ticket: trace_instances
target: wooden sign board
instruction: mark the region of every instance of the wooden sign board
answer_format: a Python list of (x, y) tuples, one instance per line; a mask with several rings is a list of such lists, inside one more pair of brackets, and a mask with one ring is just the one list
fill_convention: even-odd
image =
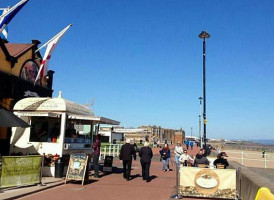
[(68, 181), (66, 180), (81, 180), (83, 185), (85, 180), (87, 168), (88, 160), (88, 156), (85, 154), (72, 154), (71, 156), (70, 154), (70, 159), (67, 171), (65, 183)]

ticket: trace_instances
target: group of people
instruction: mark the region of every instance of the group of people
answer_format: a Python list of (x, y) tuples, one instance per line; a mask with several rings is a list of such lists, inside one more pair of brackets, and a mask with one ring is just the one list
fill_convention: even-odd
[[(210, 163), (206, 156), (204, 149), (200, 149), (198, 154), (195, 157), (188, 155), (187, 150), (182, 148), (180, 142), (178, 142), (174, 150), (174, 158), (175, 162), (179, 167), (179, 165), (188, 166), (193, 166), (197, 167), (202, 164), (208, 166)], [(123, 178), (127, 180), (127, 181), (131, 180), (131, 176), (132, 160), (136, 160), (137, 154), (136, 148), (131, 143), (131, 139), (126, 139), (126, 143), (122, 146), (120, 151), (119, 158), (122, 162), (123, 166)], [(140, 162), (142, 169), (142, 177), (144, 181), (149, 182), (150, 180), (150, 170), (151, 160), (153, 156), (152, 150), (149, 146), (149, 142), (145, 140), (144, 146), (139, 149), (138, 153), (140, 158)], [(99, 178), (99, 166), (98, 162), (99, 160), (101, 143), (100, 140), (100, 135), (96, 135), (96, 140), (92, 147), (94, 149), (94, 153), (93, 162), (95, 173), (93, 177), (95, 178)], [(171, 154), (170, 149), (167, 143), (165, 143), (163, 148), (160, 151), (161, 159), (163, 163), (163, 168), (161, 169), (165, 172), (170, 170), (169, 162), (170, 164)], [(226, 152), (220, 152), (217, 157), (213, 164), (217, 167), (217, 165), (222, 164), (226, 169), (229, 165), (228, 161), (224, 158), (227, 157)]]
[[(208, 159), (207, 158), (207, 154), (205, 154), (205, 150), (201, 148), (194, 158), (193, 155), (191, 156), (187, 154), (187, 149), (183, 149), (181, 146), (180, 142), (177, 142), (177, 144), (174, 150), (175, 155), (174, 159), (176, 164), (178, 165), (189, 166), (193, 166), (197, 167), (202, 165), (207, 166), (209, 166), (210, 163)], [(225, 169), (226, 168), (229, 166), (228, 160), (224, 158), (228, 156), (227, 155), (225, 152), (219, 152), (215, 161), (214, 159), (213, 165), (217, 168), (218, 165), (222, 165)]]
[[(122, 160), (123, 166), (123, 176), (127, 181), (131, 180), (131, 176), (132, 160), (136, 160), (136, 146), (131, 144), (131, 140), (130, 139), (126, 139), (126, 144), (122, 145), (119, 156), (119, 159)], [(142, 169), (142, 178), (147, 182), (151, 181), (150, 180), (149, 171), (150, 170), (151, 160), (153, 156), (153, 154), (152, 150), (149, 146), (149, 142), (145, 140), (144, 144), (145, 145), (138, 150)], [(101, 135), (99, 134), (97, 135), (96, 136), (96, 140), (92, 147), (94, 151), (93, 160), (93, 164), (95, 173), (92, 178), (99, 178), (99, 160), (101, 144)]]
[(189, 145), (192, 151), (194, 146), (194, 141), (185, 140), (184, 142), (188, 151), (189, 147)]
[[(126, 139), (126, 142), (123, 146), (122, 144), (121, 150), (119, 155), (119, 159), (122, 160), (123, 164), (123, 178), (125, 178), (128, 182), (131, 178), (131, 171), (132, 159), (136, 160), (136, 151), (133, 145), (130, 144), (130, 139)], [(149, 142), (145, 140), (144, 145), (139, 151), (140, 163), (141, 163), (142, 171), (142, 177), (144, 181), (149, 182), (150, 180), (149, 172), (151, 163), (151, 160), (153, 156), (153, 154), (152, 150), (149, 146)]]

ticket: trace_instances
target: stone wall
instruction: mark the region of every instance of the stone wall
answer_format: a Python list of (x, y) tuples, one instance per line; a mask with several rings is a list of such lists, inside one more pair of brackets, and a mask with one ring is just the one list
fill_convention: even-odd
[(238, 169), (240, 170), (238, 175), (237, 176), (237, 186), (239, 193), (240, 198), (243, 200), (254, 200), (256, 196), (257, 192), (260, 187), (266, 187), (270, 189), (273, 194), (274, 190), (274, 183), (273, 185), (274, 179), (274, 169), (268, 169), (256, 168), (246, 167), (234, 161), (230, 161), (230, 168)]

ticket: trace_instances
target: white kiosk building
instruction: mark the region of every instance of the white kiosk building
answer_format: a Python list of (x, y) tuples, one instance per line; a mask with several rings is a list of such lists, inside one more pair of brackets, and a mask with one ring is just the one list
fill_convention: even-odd
[[(93, 150), (91, 149), (93, 138), (94, 126), (100, 124), (119, 125), (120, 122), (103, 117), (95, 116), (93, 112), (87, 107), (62, 98), (60, 93), (58, 98), (46, 98), (32, 97), (23, 99), (17, 102), (14, 107), (14, 113), (32, 126), (28, 128), (13, 128), (10, 143), (10, 155), (32, 154), (59, 155), (59, 156), (68, 155), (75, 153), (84, 153), (91, 154)], [(73, 128), (78, 126), (76, 125), (88, 125), (90, 131), (80, 132)]]

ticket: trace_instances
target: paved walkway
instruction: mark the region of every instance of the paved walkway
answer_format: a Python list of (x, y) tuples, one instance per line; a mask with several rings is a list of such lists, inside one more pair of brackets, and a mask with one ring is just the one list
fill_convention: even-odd
[[(175, 166), (170, 165), (173, 171), (165, 172), (162, 171), (162, 161), (160, 163), (159, 148), (154, 148), (153, 151), (155, 155), (152, 162), (150, 175), (152, 179), (149, 183), (143, 181), (141, 175), (141, 169), (139, 159), (137, 161), (133, 161), (132, 180), (127, 182), (122, 176), (122, 169), (121, 171), (122, 163), (117, 159), (115, 159), (113, 164), (115, 167), (114, 173), (108, 174), (100, 173), (101, 178), (97, 180), (90, 178), (89, 183), (82, 186), (80, 182), (70, 182), (65, 185), (63, 179), (47, 178), (43, 178), (43, 182), (47, 186), (38, 186), (7, 190), (1, 194), (1, 200), (8, 199), (14, 199), (18, 198), (24, 200), (28, 199), (29, 200), (36, 199), (43, 200), (54, 199), (58, 200), (77, 199), (85, 200), (96, 199), (121, 200), (125, 199), (138, 200), (140, 199), (145, 200), (168, 200), (172, 194), (175, 194), (176, 177)], [(195, 154), (199, 151), (196, 147), (193, 151), (189, 150), (189, 154)], [(195, 197), (190, 199), (195, 200)], [(23, 195), (27, 196), (22, 197)]]

